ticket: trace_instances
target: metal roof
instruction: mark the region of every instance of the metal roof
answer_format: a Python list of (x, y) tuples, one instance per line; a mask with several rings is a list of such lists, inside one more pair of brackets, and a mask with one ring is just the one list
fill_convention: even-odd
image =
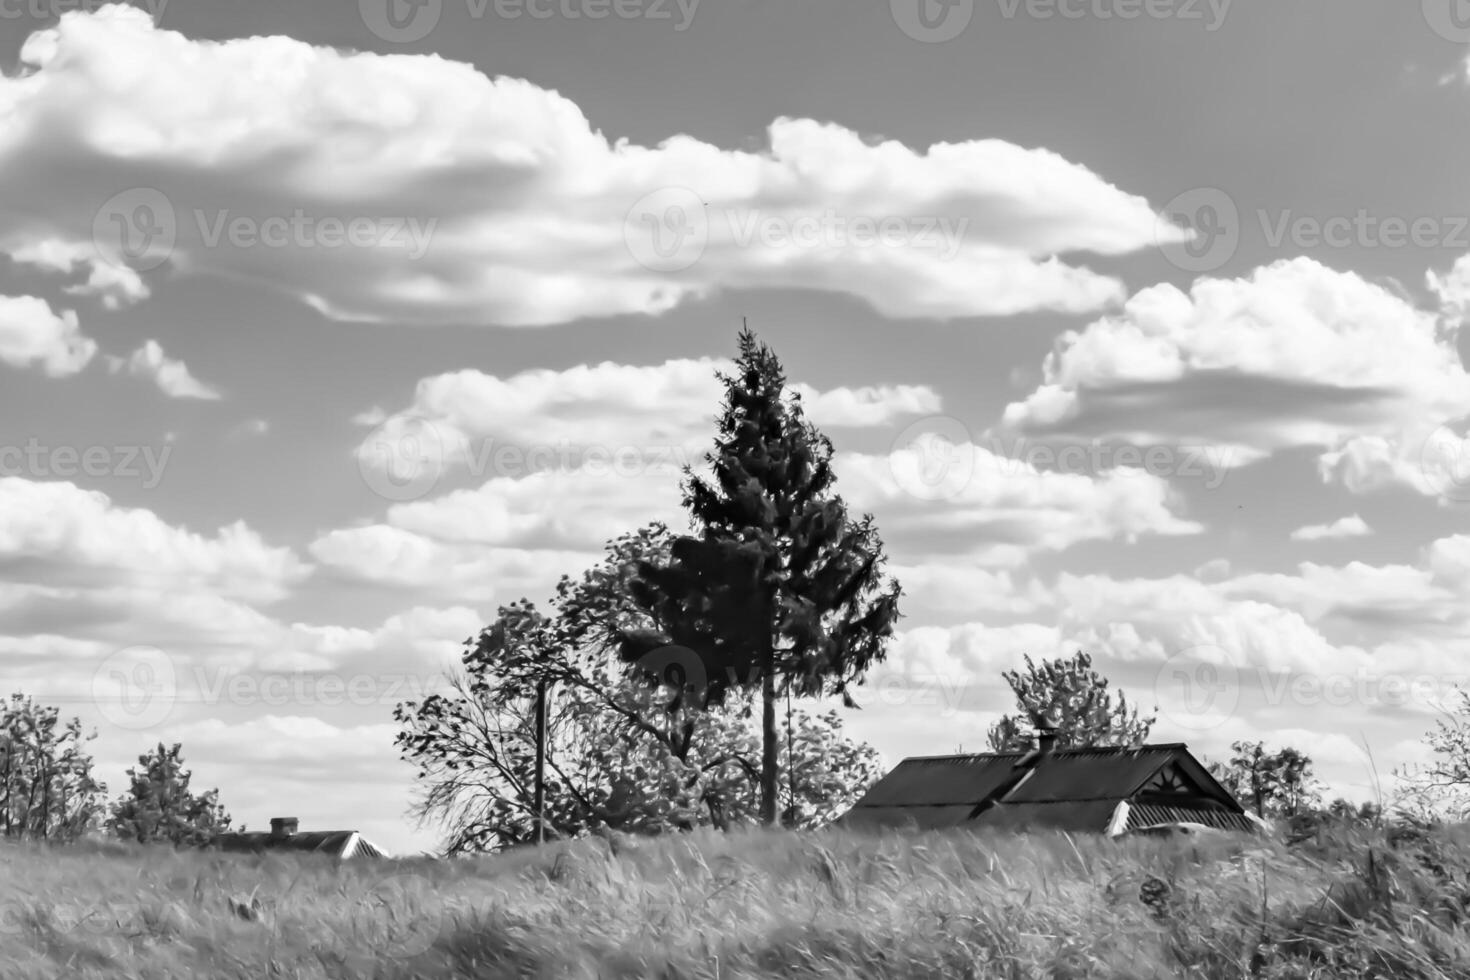
[(1006, 803), (1039, 803), (1101, 799), (1121, 800), (1130, 796), (1163, 766), (1174, 759), (1179, 750), (1171, 746), (1146, 746), (1137, 748), (1061, 750), (1039, 762), (1024, 781), (1005, 798)]
[(1181, 742), (1133, 747), (1108, 747), (1059, 750), (1039, 757), (1032, 753), (997, 753), (907, 758), (880, 780), (840, 819), (844, 825), (937, 829), (966, 824), (1107, 832), (1120, 803), (1131, 800), (1164, 766), (1174, 763), (1201, 792), (1190, 795), (1192, 805), (1174, 805), (1151, 792), (1142, 796), (1148, 803), (1130, 802), (1129, 827), (1161, 822), (1191, 821), (1226, 829), (1252, 829), (1236, 801), (1206, 773)]
[(1021, 754), (1010, 754), (911, 758), (905, 760), (879, 781), (856, 803), (855, 807), (900, 806), (908, 807), (964, 804), (972, 809), (1018, 774), (1013, 767)]
[(385, 853), (355, 831), (320, 831), (316, 832), (298, 832), (286, 837), (274, 837), (268, 832), (227, 833), (218, 835), (211, 844), (225, 852), (253, 852), (269, 850), (321, 853), (342, 857), (364, 856), (369, 857), (384, 857)]

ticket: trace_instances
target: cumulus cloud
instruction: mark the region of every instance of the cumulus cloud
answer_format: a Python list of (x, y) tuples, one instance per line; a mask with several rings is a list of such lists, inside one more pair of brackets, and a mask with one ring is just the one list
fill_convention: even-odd
[[(723, 390), (715, 374), (733, 367), (727, 359), (677, 359), (655, 365), (639, 366), (605, 362), (560, 370), (532, 369), (503, 378), (472, 369), (421, 378), (408, 405), (391, 413), (378, 409), (358, 415), (357, 423), (375, 426), (356, 451), (360, 464), (383, 473), (407, 465), (429, 469), (434, 479), (453, 467), (464, 467), (474, 476), (519, 478), (543, 469), (576, 467), (614, 474), (677, 474), (685, 463), (697, 463), (712, 441)], [(942, 407), (938, 394), (929, 386), (890, 384), (819, 391), (808, 384), (792, 384), (792, 391), (801, 396), (805, 415), (819, 427), (868, 427), (886, 424), (903, 415), (936, 412)]]
[(886, 455), (839, 453), (833, 462), (842, 494), (854, 510), (874, 513), (885, 537), (935, 561), (958, 555), (987, 566), (1017, 565), (1037, 550), (1059, 551), (1083, 541), (1119, 539), (1130, 541), (1146, 535), (1184, 535), (1201, 533), (1203, 527), (1174, 513), (1174, 495), (1163, 479), (1133, 469), (1117, 469), (1095, 475), (1040, 470), (1029, 462), (1004, 458), (983, 447), (969, 444), (948, 447), (960, 467), (948, 469), (942, 482), (925, 472), (927, 451), (898, 450)]
[(97, 344), (80, 332), (76, 314), (70, 310), (57, 315), (44, 300), (30, 296), (0, 296), (0, 361), (17, 368), (36, 368), (50, 377), (63, 377), (76, 374), (88, 365), (97, 351)]
[(39, 239), (20, 243), (11, 252), (12, 257), (19, 265), (70, 275), (80, 271), (87, 272), (87, 280), (64, 287), (68, 295), (99, 297), (105, 309), (116, 310), (148, 298), (151, 293), (143, 279), (136, 270), (107, 260), (93, 242), (67, 241), (59, 239)]
[(196, 379), (183, 361), (167, 356), (162, 347), (155, 340), (148, 340), (128, 358), (108, 357), (109, 368), (113, 373), (126, 372), (132, 376), (147, 379), (157, 386), (167, 397), (179, 399), (219, 400), (222, 396), (220, 392)]
[(1164, 445), (1211, 445), (1229, 450), (1231, 465), (1244, 465), (1285, 449), (1319, 449), (1323, 476), (1342, 478), (1352, 489), (1365, 489), (1390, 478), (1438, 493), (1423, 474), (1422, 450), (1434, 428), (1470, 415), (1470, 380), (1457, 353), (1457, 327), (1352, 273), (1334, 271), (1304, 257), (1257, 269), (1250, 277), (1237, 280), (1199, 279), (1188, 294), (1168, 284), (1137, 292), (1120, 312), (1065, 335), (1045, 362), (1043, 383), (1026, 398), (1006, 407), (1003, 427), (1025, 431)]
[(1290, 533), (1291, 540), (1304, 541), (1312, 541), (1366, 536), (1372, 533), (1371, 529), (1359, 515), (1354, 514), (1337, 520), (1327, 524), (1309, 525), (1298, 528)]
[[(0, 167), (7, 176), (0, 194), (0, 250), (35, 255), (50, 241), (74, 255), (89, 240), (117, 265), (144, 273), (167, 262), (180, 273), (221, 275), (267, 283), (341, 320), (545, 325), (593, 316), (655, 314), (722, 289), (802, 288), (854, 295), (889, 316), (963, 317), (1040, 310), (1095, 311), (1123, 299), (1120, 282), (1059, 257), (1081, 253), (1119, 255), (1154, 246), (1161, 225), (1149, 203), (1054, 153), (987, 138), (914, 149), (894, 141), (871, 142), (837, 124), (777, 118), (759, 152), (728, 150), (676, 133), (654, 148), (608, 139), (571, 100), (522, 80), (486, 77), (468, 65), (434, 57), (343, 52), (277, 36), (201, 42), (156, 27), (142, 11), (111, 4), (94, 13), (70, 13), (23, 44), (21, 75), (0, 78)], [(86, 287), (122, 303), (146, 289), (121, 271)], [(79, 186), (97, 189), (91, 196), (56, 190)]]
[(104, 493), (84, 490), (68, 482), (36, 482), (16, 477), (0, 478), (0, 576), (46, 582), (48, 586), (88, 585), (151, 587), (165, 594), (172, 588), (206, 587), (221, 594), (259, 601), (279, 599), (289, 586), (303, 579), (310, 570), (288, 548), (270, 546), (243, 522), (230, 523), (209, 537), (170, 525), (147, 509), (119, 507)]

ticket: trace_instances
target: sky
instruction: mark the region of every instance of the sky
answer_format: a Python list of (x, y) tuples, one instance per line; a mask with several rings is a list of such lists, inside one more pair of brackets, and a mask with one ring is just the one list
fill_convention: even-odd
[(886, 760), (977, 749), (1010, 699), (1001, 672), (1079, 650), (1156, 721), (1152, 735), (1217, 760), (1246, 737), (1308, 751), (1329, 794), (1364, 800), (1391, 786), (1393, 768), (1427, 762), (1423, 738), (1470, 680), (1470, 333), (1470, 6), (1458, 1), (1297, 0), (381, 0), (347, 3), (0, 0), (0, 689), (27, 693), (94, 728), (99, 773), (116, 793), (139, 753), (179, 741), (198, 787), (216, 787), (238, 823), (295, 815), (304, 829), (357, 829), (396, 854), (432, 849), (439, 837), (412, 820), (413, 770), (393, 749), (393, 704), (433, 692), (502, 602), (548, 599), (558, 577), (591, 568), (608, 539), (658, 519), (680, 529), (679, 470), (712, 446), (719, 383), (743, 321), (779, 354), (813, 421), (834, 440), (837, 489), (855, 512), (873, 513), (904, 596), (899, 630), (844, 723)]

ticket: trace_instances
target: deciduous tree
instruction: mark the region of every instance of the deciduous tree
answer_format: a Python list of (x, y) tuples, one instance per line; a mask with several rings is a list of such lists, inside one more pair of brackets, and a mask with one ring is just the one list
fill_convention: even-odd
[(1136, 707), (1130, 707), (1124, 695), (1109, 689), (1109, 681), (1093, 669), (1090, 656), (1080, 650), (1073, 656), (1036, 664), (1029, 655), (1025, 657), (1026, 671), (1006, 671), (1003, 676), (1015, 696), (1020, 713), (1002, 717), (987, 733), (992, 751), (1017, 751), (1026, 747), (1030, 737), (1032, 719), (1040, 715), (1049, 716), (1058, 728), (1057, 748), (1097, 746), (1137, 746), (1146, 741), (1156, 716), (1140, 717)]

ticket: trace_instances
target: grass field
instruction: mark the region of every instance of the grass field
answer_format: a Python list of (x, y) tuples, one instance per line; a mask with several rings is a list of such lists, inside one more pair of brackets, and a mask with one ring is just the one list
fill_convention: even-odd
[(361, 978), (652, 978), (1002, 978), (1470, 977), (1470, 858), (1458, 829), (1391, 845), (1383, 830), (1342, 828), (1294, 848), (1259, 839), (1229, 839), (1202, 845), (1047, 835), (1012, 837), (966, 833), (871, 837), (845, 833), (699, 833), (660, 840), (590, 839), (472, 860), (341, 863), (326, 859), (243, 856), (104, 845), (0, 845), (0, 975), (7, 980)]

